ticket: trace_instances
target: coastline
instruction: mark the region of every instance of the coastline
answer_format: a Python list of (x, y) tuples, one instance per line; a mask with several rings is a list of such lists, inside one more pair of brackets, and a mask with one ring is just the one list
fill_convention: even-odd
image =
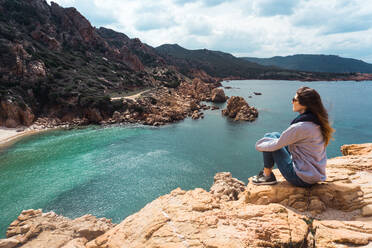
[(25, 137), (36, 134), (46, 131), (51, 130), (50, 128), (44, 129), (33, 129), (33, 130), (26, 128), (25, 130), (24, 127), (18, 128), (12, 128), (0, 127), (0, 149), (3, 148), (8, 147), (12, 145), (16, 142)]
[(197, 247), (241, 247), (370, 247), (372, 240), (372, 214), (371, 189), (372, 143), (344, 145), (340, 148), (343, 155), (328, 159), (327, 170), (328, 176), (326, 181), (317, 183), (310, 188), (294, 187), (283, 178), (278, 169), (272, 170), (279, 182), (274, 185), (253, 185), (250, 176), (248, 184), (232, 177), (231, 172), (220, 172), (215, 174), (213, 184), (209, 190), (198, 188), (187, 190), (177, 188), (145, 205), (142, 209), (126, 218), (118, 224), (113, 223), (111, 219), (99, 218), (89, 214), (73, 219), (67, 218), (52, 211), (44, 212), (40, 209), (23, 210), (7, 229), (5, 239), (0, 239), (0, 247), (48, 247), (53, 248), (62, 247), (100, 248), (129, 247), (184, 247), (192, 244)]

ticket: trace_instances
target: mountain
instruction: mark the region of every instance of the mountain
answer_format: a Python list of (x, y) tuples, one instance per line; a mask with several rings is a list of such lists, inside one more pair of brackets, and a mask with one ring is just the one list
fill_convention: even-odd
[(120, 101), (111, 102), (109, 97), (113, 94), (120, 94), (140, 88), (164, 85), (174, 85), (182, 76), (176, 71), (165, 68), (166, 75), (159, 76), (155, 68), (166, 67), (164, 59), (156, 54), (156, 50), (137, 39), (131, 39), (125, 35), (105, 28), (95, 28), (74, 8), (63, 8), (52, 2), (50, 6), (45, 0), (0, 0), (0, 125), (15, 126), (19, 124), (30, 125), (35, 118), (39, 116), (57, 117), (62, 119), (71, 120), (75, 117), (79, 117), (94, 121), (94, 113), (98, 112), (103, 116), (111, 116), (114, 111), (122, 107)]
[(280, 70), (264, 66), (237, 58), (230, 54), (218, 51), (214, 51), (206, 49), (190, 50), (184, 48), (176, 44), (165, 44), (155, 48), (158, 53), (166, 59), (167, 63), (176, 65), (181, 72), (187, 75), (193, 74), (193, 69), (200, 69), (206, 72), (207, 74), (222, 78), (231, 77), (254, 78), (266, 72), (274, 71), (275, 72)]
[[(218, 51), (214, 51), (206, 49), (190, 50), (184, 48), (176, 44), (165, 44), (155, 48), (159, 55), (163, 57), (167, 63), (175, 66), (177, 70), (190, 77), (201, 77), (206, 74), (223, 79), (264, 79), (287, 80), (316, 81), (321, 80), (325, 81), (336, 80), (366, 80), (366, 76), (353, 73), (339, 73), (321, 72), (305, 71), (283, 68), (271, 65), (263, 65), (254, 60), (250, 61), (246, 58), (238, 58), (230, 54)], [(204, 74), (200, 75), (201, 71)]]
[(297, 55), (287, 56), (283, 57), (281, 56), (277, 56), (270, 58), (266, 58), (244, 57), (241, 59), (251, 62), (260, 64), (266, 66), (274, 66), (285, 69), (303, 71), (320, 72), (343, 73), (372, 73), (372, 64), (367, 63), (363, 61), (350, 58), (345, 58), (333, 55), (313, 55), (299, 54)]

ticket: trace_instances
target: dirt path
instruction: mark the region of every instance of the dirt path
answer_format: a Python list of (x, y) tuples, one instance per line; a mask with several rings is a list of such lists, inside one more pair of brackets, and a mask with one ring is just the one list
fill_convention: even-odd
[(112, 96), (111, 101), (115, 100), (126, 99), (130, 99), (134, 100), (140, 96), (142, 94), (151, 90), (149, 89), (142, 91), (133, 95), (118, 97), (113, 97)]

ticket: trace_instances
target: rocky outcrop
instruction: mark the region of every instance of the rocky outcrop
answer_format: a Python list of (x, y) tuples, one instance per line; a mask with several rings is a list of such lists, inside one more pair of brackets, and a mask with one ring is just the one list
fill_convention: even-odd
[(260, 204), (279, 203), (285, 206), (291, 207), (300, 211), (309, 211), (315, 214), (319, 214), (330, 208), (345, 211), (351, 211), (362, 208), (366, 204), (363, 198), (363, 193), (359, 185), (344, 183), (333, 182), (325, 183), (320, 183), (309, 189), (294, 187), (284, 180), (278, 172), (277, 174), (281, 181), (277, 185), (271, 186), (266, 186), (258, 187), (252, 184), (248, 186), (245, 199), (247, 203)]
[[(65, 100), (65, 105), (59, 105), (49, 109), (48, 113), (43, 117), (35, 118), (30, 109), (26, 104), (24, 110), (14, 104), (9, 104), (4, 100), (0, 106), (0, 125), (5, 125), (9, 127), (14, 127), (20, 125), (30, 126), (36, 118), (35, 129), (38, 129), (44, 126), (48, 128), (55, 127), (71, 127), (79, 125), (86, 125), (92, 123), (99, 124), (130, 123), (138, 123), (157, 126), (175, 122), (190, 117), (193, 119), (205, 118), (202, 110), (210, 109), (210, 107), (200, 102), (203, 100), (211, 100), (212, 90), (218, 85), (212, 85), (204, 82), (196, 78), (192, 82), (184, 81), (178, 86), (174, 88), (162, 86), (153, 88), (145, 91), (137, 97), (124, 97), (110, 101), (117, 101), (115, 104), (120, 106), (111, 114), (103, 108), (91, 106), (80, 109), (75, 109), (80, 101), (78, 97), (73, 97)], [(169, 75), (167, 71), (159, 69), (157, 74), (159, 77)], [(182, 80), (181, 76), (178, 80)]]
[(53, 212), (44, 213), (40, 210), (24, 210), (17, 219), (10, 224), (6, 234), (9, 239), (0, 240), (0, 248), (10, 247), (27, 247), (50, 248), (54, 247), (73, 248), (71, 247), (79, 248), (85, 247), (85, 244), (103, 234), (115, 226), (110, 220), (103, 218), (99, 219), (91, 215), (86, 215), (72, 220), (58, 215)]
[(256, 108), (252, 107), (250, 107), (243, 97), (233, 96), (228, 100), (226, 109), (222, 110), (222, 114), (229, 117), (234, 119), (236, 121), (242, 120), (245, 121), (254, 121), (258, 116), (258, 112)]
[(21, 125), (26, 126), (30, 126), (33, 122), (35, 117), (30, 108), (26, 105), (20, 106), (11, 99), (4, 100), (6, 99), (0, 101), (0, 126), (4, 126), (9, 128), (13, 128)]
[(358, 81), (367, 81), (365, 80), (369, 81), (372, 80), (372, 73), (357, 73), (354, 75), (349, 76), (349, 80)]
[[(92, 248), (103, 247), (197, 247), (254, 247), (283, 246), (291, 244), (299, 244), (306, 238), (308, 231), (308, 225), (297, 214), (277, 204), (268, 207), (255, 205), (248, 206), (239, 201), (222, 204), (215, 199), (212, 194), (202, 189), (197, 189), (190, 191), (184, 191), (180, 189), (176, 189), (169, 194), (161, 197), (149, 204), (139, 212), (129, 217), (120, 224), (100, 237), (88, 243), (86, 247)], [(269, 224), (274, 218), (276, 221), (275, 225)]]
[(202, 118), (204, 118), (204, 117), (203, 113), (197, 110), (195, 110), (192, 114), (191, 118), (194, 120)]
[(217, 173), (214, 177), (214, 183), (210, 189), (210, 193), (214, 195), (218, 200), (222, 200), (226, 201), (237, 200), (240, 193), (242, 193), (245, 189), (245, 183), (235, 178), (233, 178), (230, 172), (220, 172), (222, 173)]
[[(160, 247), (233, 247), (239, 248), (250, 247), (370, 247), (372, 243), (371, 203), (372, 188), (370, 184), (372, 176), (371, 144), (343, 146), (342, 150), (347, 150), (349, 155), (328, 160), (327, 180), (308, 189), (291, 186), (274, 170), (279, 183), (273, 186), (256, 186), (249, 183), (247, 186), (227, 172), (217, 173), (214, 178), (214, 183), (209, 192), (203, 189), (185, 191), (178, 188), (146, 205), (142, 210), (128, 217), (115, 227), (109, 220), (96, 218), (89, 215), (72, 220), (51, 213), (43, 213), (39, 210), (24, 211), (8, 228), (7, 239), (0, 240), (0, 247), (64, 247), (88, 248), (145, 247), (151, 248)], [(365, 166), (360, 168), (349, 167), (347, 160), (358, 156), (361, 161), (365, 161)]]
[[(55, 51), (60, 51), (62, 47), (60, 43), (53, 37), (51, 37), (39, 29), (37, 29), (31, 32), (31, 36), (33, 39), (38, 41), (46, 45), (47, 45), (48, 48)], [(40, 26), (39, 27), (40, 29)]]
[(189, 73), (192, 78), (198, 78), (205, 82), (212, 83), (218, 83), (222, 79), (211, 76), (203, 70), (199, 69), (192, 68), (191, 70), (190, 68), (190, 73)]
[(341, 152), (344, 156), (353, 155), (364, 155), (372, 153), (372, 143), (368, 143), (364, 144), (359, 144), (345, 145), (341, 146)]
[(226, 97), (224, 92), (223, 89), (219, 88), (216, 88), (212, 90), (212, 92), (211, 101), (214, 102), (218, 103), (227, 102), (225, 101), (229, 98), (227, 97)]
[(219, 84), (210, 84), (204, 83), (201, 79), (197, 78), (193, 80), (191, 84), (187, 82), (182, 82), (179, 87), (179, 90), (178, 88), (179, 93), (187, 98), (192, 98), (197, 100), (198, 101), (211, 101), (211, 97), (212, 91), (216, 86), (219, 86)]
[(147, 91), (136, 99), (123, 98), (123, 103), (125, 110), (121, 112), (116, 111), (115, 116), (107, 120), (100, 122), (104, 124), (121, 123), (119, 122), (141, 123), (147, 125), (157, 126), (182, 120), (188, 117), (195, 119), (203, 118), (204, 114), (200, 110), (208, 107), (200, 103), (203, 100), (210, 100), (211, 90), (216, 86), (205, 83), (198, 79), (196, 79), (191, 82), (183, 81), (177, 88), (159, 87)]
[(211, 92), (216, 85), (214, 85), (203, 82), (199, 79), (195, 79), (191, 82), (183, 81), (178, 87), (174, 88), (160, 87), (151, 90), (145, 93), (138, 99), (130, 102), (128, 106), (129, 111), (127, 111), (122, 114), (124, 120), (129, 120), (129, 122), (140, 122), (144, 124), (157, 126), (182, 120), (189, 116), (193, 119), (203, 118), (204, 114), (199, 110), (209, 108), (200, 103), (202, 101), (211, 101)]

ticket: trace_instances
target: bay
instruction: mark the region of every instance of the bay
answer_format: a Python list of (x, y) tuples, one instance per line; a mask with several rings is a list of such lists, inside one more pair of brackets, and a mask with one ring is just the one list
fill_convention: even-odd
[[(138, 211), (148, 203), (178, 187), (187, 190), (199, 187), (209, 190), (216, 172), (230, 171), (233, 176), (247, 183), (247, 178), (257, 173), (262, 166), (262, 154), (256, 151), (253, 144), (266, 133), (276, 131), (282, 132), (297, 115), (292, 110), (291, 100), (298, 88), (305, 85), (314, 88), (319, 92), (328, 111), (333, 126), (336, 130), (335, 139), (327, 148), (328, 157), (340, 156), (340, 146), (344, 144), (372, 142), (372, 110), (372, 82), (307, 82), (263, 80), (225, 81), (223, 86), (229, 86), (233, 89), (224, 89), (227, 95), (243, 96), (249, 104), (258, 108), (259, 118), (252, 123), (232, 121), (222, 116), (220, 110), (206, 110), (204, 119), (196, 120), (187, 119), (178, 123), (161, 127), (149, 127), (136, 125), (126, 126), (99, 127), (91, 126), (84, 129), (53, 131), (25, 138), (5, 150), (0, 150), (0, 238), (5, 237), (5, 231), (10, 222), (16, 218), (23, 209), (40, 208), (73, 218), (89, 213), (101, 217), (112, 218), (114, 222), (119, 222), (129, 215)], [(219, 104), (222, 110), (226, 104)], [(256, 96), (253, 92), (263, 93)]]

